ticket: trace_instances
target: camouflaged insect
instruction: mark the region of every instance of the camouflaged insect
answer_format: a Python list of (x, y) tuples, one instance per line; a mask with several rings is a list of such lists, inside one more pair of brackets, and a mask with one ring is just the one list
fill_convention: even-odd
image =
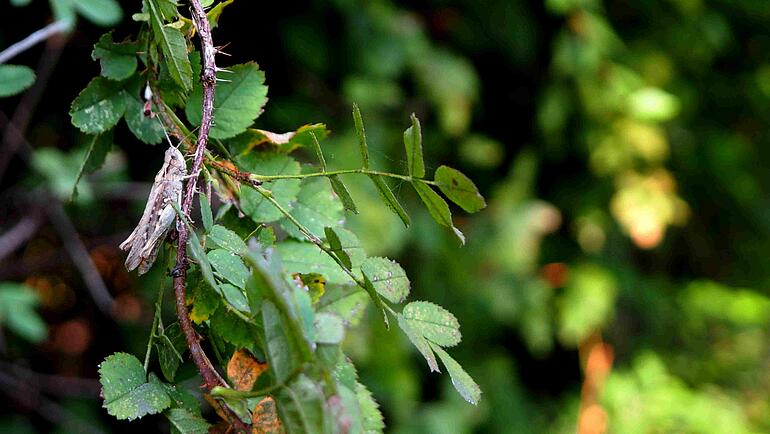
[(155, 261), (158, 249), (175, 219), (176, 213), (172, 203), (181, 204), (182, 188), (182, 183), (187, 171), (184, 157), (180, 151), (172, 146), (165, 153), (164, 164), (156, 176), (143, 214), (137, 226), (125, 241), (120, 245), (120, 249), (129, 252), (125, 263), (126, 268), (131, 271), (137, 268), (140, 275), (146, 273)]

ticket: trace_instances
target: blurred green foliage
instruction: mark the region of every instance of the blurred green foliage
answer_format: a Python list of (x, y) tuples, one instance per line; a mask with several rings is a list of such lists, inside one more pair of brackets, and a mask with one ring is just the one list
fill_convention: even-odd
[[(770, 16), (764, 0), (647, 0), (635, 2), (586, 0), (484, 0), (412, 2), (331, 0), (314, 2), (299, 11), (279, 13), (268, 29), (279, 33), (280, 46), (268, 50), (286, 64), (285, 71), (261, 51), (260, 43), (230, 30), (235, 52), (242, 46), (257, 54), (271, 84), (270, 68), (287, 73), (286, 83), (277, 85), (258, 126), (273, 131), (291, 131), (301, 122), (326, 122), (334, 132), (323, 143), (330, 170), (357, 166), (360, 153), (347, 109), (355, 101), (364, 111), (373, 164), (403, 170), (402, 133), (411, 111), (423, 119), (426, 161), (446, 163), (470, 173), (488, 200), (489, 208), (470, 218), (454, 213), (468, 244), (459, 250), (456, 239), (433, 223), (415, 195), (405, 190), (399, 197), (413, 213), (413, 227), (406, 231), (396, 215), (382, 212), (375, 187), (363, 182), (347, 182), (360, 213), (347, 222), (370, 254), (397, 257), (412, 278), (414, 298), (436, 301), (457, 315), (464, 338), (452, 352), (485, 391), (478, 407), (469, 406), (453, 392), (447, 376), (432, 375), (403, 335), (385, 330), (373, 309), (343, 343), (384, 411), (389, 433), (505, 433), (574, 432), (579, 418), (586, 346), (599, 335), (613, 350), (613, 362), (597, 396), (610, 433), (757, 433), (770, 431), (770, 378), (767, 368), (770, 345), (770, 277), (760, 259), (770, 252), (770, 176), (763, 163), (770, 160), (766, 126), (770, 120), (770, 39), (766, 34)], [(40, 149), (34, 165), (43, 176), (75, 176), (78, 158), (54, 149)], [(130, 327), (122, 331), (131, 351), (140, 352), (142, 341)], [(88, 214), (89, 184), (83, 182), (77, 211)], [(229, 8), (247, 17), (259, 9), (242, 0)], [(50, 179), (57, 194), (68, 195), (70, 180)], [(218, 31), (237, 26), (238, 18), (224, 13)], [(2, 425), (26, 430), (23, 420), (9, 417)]]

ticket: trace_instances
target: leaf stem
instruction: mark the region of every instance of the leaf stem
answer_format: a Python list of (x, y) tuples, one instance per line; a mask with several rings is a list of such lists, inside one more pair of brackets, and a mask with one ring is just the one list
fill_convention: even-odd
[(327, 177), (335, 175), (354, 174), (361, 174), (393, 178), (409, 182), (417, 180), (432, 185), (438, 185), (433, 181), (416, 178), (406, 175), (402, 175), (386, 172), (376, 171), (362, 168), (360, 169), (347, 169), (332, 171), (317, 172), (311, 173), (292, 175), (268, 175), (250, 174), (250, 178), (254, 180), (267, 181), (273, 181), (283, 179), (301, 179), (315, 177)]

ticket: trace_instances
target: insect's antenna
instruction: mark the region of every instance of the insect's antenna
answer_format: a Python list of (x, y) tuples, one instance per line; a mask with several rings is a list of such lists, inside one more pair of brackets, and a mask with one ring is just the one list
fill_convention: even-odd
[(170, 146), (175, 148), (179, 148), (176, 146), (174, 146), (167, 131), (165, 127), (159, 118), (160, 117), (155, 117), (158, 122), (159, 123)]

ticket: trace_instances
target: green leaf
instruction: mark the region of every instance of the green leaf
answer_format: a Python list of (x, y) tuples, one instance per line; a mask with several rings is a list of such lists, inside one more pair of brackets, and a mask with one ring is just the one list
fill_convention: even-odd
[(254, 344), (256, 340), (256, 331), (253, 326), (239, 318), (239, 317), (222, 306), (219, 307), (210, 318), (210, 328), (216, 332), (221, 338), (237, 347), (247, 347)]
[(102, 26), (113, 26), (120, 22), (122, 18), (122, 10), (119, 4), (116, 0), (70, 0), (77, 11), (87, 19), (95, 24)]
[(207, 256), (209, 261), (220, 276), (234, 285), (239, 288), (244, 288), (246, 280), (250, 274), (249, 270), (245, 265), (240, 257), (229, 251), (222, 249), (216, 249), (208, 252)]
[(427, 362), (431, 372), (440, 372), (435, 355), (431, 349), (429, 342), (425, 339), (419, 331), (414, 329), (407, 319), (402, 315), (398, 313), (397, 318), (399, 326), (412, 343), (423, 356)]
[(356, 385), (355, 390), (362, 418), (363, 432), (367, 434), (378, 433), (382, 433), (385, 427), (382, 414), (379, 409), (379, 406), (368, 389), (362, 384), (357, 382)]
[(220, 302), (220, 296), (212, 286), (205, 281), (198, 268), (188, 271), (187, 300), (187, 305), (191, 304), (190, 317), (195, 323), (200, 324), (208, 319), (218, 307)]
[(344, 337), (344, 329), (342, 317), (332, 313), (317, 313), (314, 320), (315, 334), (315, 342), (323, 344), (337, 344), (341, 343)]
[(440, 166), (435, 173), (435, 181), (438, 185), (439, 189), (453, 202), (469, 213), (474, 213), (486, 207), (485, 201), (472, 181), (463, 174), (455, 169), (445, 166)]
[(242, 254), (248, 251), (248, 249), (244, 241), (236, 233), (225, 227), (220, 225), (214, 225), (211, 229), (207, 237), (207, 243), (211, 243), (214, 247), (218, 247), (227, 250), (236, 254)]
[[(269, 153), (251, 153), (237, 159), (243, 169), (252, 173), (258, 173), (262, 175), (298, 175), (301, 169), (299, 163), (289, 156)], [(280, 219), (284, 215), (258, 192), (251, 188), (242, 188), (240, 195), (242, 210), (257, 223), (269, 223)], [(277, 202), (286, 209), (291, 209), (291, 202), (295, 200), (300, 189), (300, 179), (282, 179), (275, 181), (263, 183), (263, 187), (269, 190)]]
[(102, 166), (113, 144), (113, 137), (111, 133), (106, 133), (91, 137), (84, 157), (81, 165), (79, 169), (72, 189), (72, 198), (77, 194), (77, 187), (80, 180), (84, 173), (91, 173)]
[(0, 65), (0, 97), (12, 96), (21, 92), (33, 84), (35, 77), (34, 71), (30, 67), (19, 65)]
[[(192, 68), (187, 53), (187, 48), (186, 41), (182, 33), (176, 29), (165, 25), (164, 18), (159, 4), (159, 0), (146, 0), (151, 16), (151, 25), (155, 41), (159, 44), (164, 55), (169, 74), (176, 83), (180, 85), (185, 92), (192, 90)], [(202, 97), (199, 94), (198, 99), (199, 104)]]
[(171, 400), (161, 384), (146, 382), (145, 372), (141, 363), (136, 357), (126, 353), (117, 353), (108, 357), (100, 366), (99, 370), (104, 406), (109, 414), (119, 419), (133, 419), (140, 418), (148, 414), (155, 414), (160, 412), (171, 405)]
[(95, 77), (71, 104), (70, 113), (72, 124), (82, 131), (89, 134), (99, 134), (112, 128), (124, 114), (127, 106), (128, 98), (120, 83), (112, 81), (102, 77)]
[(165, 412), (165, 414), (171, 425), (172, 429), (181, 434), (208, 434), (210, 425), (207, 421), (200, 416), (193, 413), (185, 409), (179, 408), (172, 408)]
[(280, 243), (276, 244), (276, 248), (287, 271), (291, 273), (301, 273), (305, 274), (314, 273), (322, 274), (326, 278), (328, 283), (332, 283), (349, 284), (354, 283), (348, 275), (344, 273), (337, 263), (330, 257), (316, 246), (310, 243), (294, 241), (285, 241)]
[(315, 134), (311, 132), (313, 148), (315, 152), (321, 166), (322, 172), (326, 172), (327, 168), (325, 159), (319, 142)]
[[(223, 0), (207, 12), (207, 20), (209, 21), (210, 27), (212, 30), (218, 26), (218, 21), (225, 7), (226, 7), (234, 2), (234, 0)], [(205, 8), (213, 4), (213, 0), (207, 1), (208, 5), (204, 5)]]
[(137, 89), (127, 94), (126, 102), (125, 121), (131, 132), (142, 142), (148, 144), (159, 144), (165, 139), (166, 135), (164, 128), (157, 117), (144, 116), (144, 104), (138, 99), (139, 93), (138, 86), (133, 87)]
[(411, 116), (412, 126), (407, 129), (404, 133), (404, 142), (406, 150), (409, 175), (416, 178), (423, 178), (425, 175), (425, 170), (422, 149), (422, 139), (420, 122), (416, 116), (413, 113)]
[(410, 289), (410, 283), (404, 271), (398, 263), (389, 259), (381, 257), (372, 257), (365, 259), (361, 266), (361, 270), (365, 276), (369, 279), (377, 292), (388, 300), (394, 303), (401, 303), (408, 296)]
[(464, 371), (462, 367), (439, 346), (431, 343), (431, 347), (439, 357), (444, 365), (450, 376), (454, 387), (466, 401), (476, 406), (481, 398), (482, 391), (472, 378)]
[(348, 433), (362, 434), (367, 431), (364, 431), (362, 417), (358, 398), (355, 392), (343, 384), (337, 383), (337, 392), (340, 399), (340, 405), (329, 404), (331, 416), (341, 424), (344, 423)]
[(158, 354), (158, 359), (163, 375), (168, 381), (173, 382), (177, 369), (183, 361), (181, 356), (187, 348), (185, 339), (177, 322), (162, 330), (159, 326), (159, 337), (155, 340), (155, 344)]
[(266, 149), (281, 154), (288, 154), (301, 147), (313, 146), (313, 140), (312, 136), (315, 135), (318, 141), (328, 136), (329, 132), (323, 123), (304, 125), (294, 131), (281, 134), (259, 129), (249, 128), (244, 132), (226, 141), (228, 147), (233, 155), (245, 155), (251, 152), (254, 148), (258, 146), (262, 149)]
[(357, 325), (364, 313), (367, 305), (368, 296), (366, 292), (357, 286), (343, 285), (328, 285), (324, 295), (317, 304), (317, 311), (333, 313), (341, 317), (345, 323), (352, 325)]
[(66, 23), (66, 31), (71, 32), (75, 25), (76, 19), (75, 9), (72, 0), (49, 0), (53, 15), (55, 21), (61, 21)]
[(454, 226), (452, 221), (451, 212), (448, 205), (430, 186), (419, 180), (415, 180), (410, 182), (427, 208), (433, 219), (438, 223), (444, 226), (451, 228), (463, 245), (465, 242), (465, 238), (461, 231)]
[(444, 347), (450, 347), (458, 344), (462, 338), (459, 329), (459, 323), (453, 314), (442, 307), (432, 303), (423, 301), (417, 301), (407, 304), (403, 309), (402, 314), (406, 322), (410, 325), (412, 329), (420, 334), (431, 342)]
[(358, 212), (357, 208), (348, 190), (341, 180), (338, 175), (332, 175), (327, 177), (331, 184), (333, 190), (336, 194), (342, 203), (345, 209), (354, 213), (357, 214)]
[(354, 123), (359, 142), (360, 150), (362, 157), (362, 166), (365, 170), (369, 168), (369, 159), (368, 146), (366, 140), (362, 117), (358, 107), (355, 103), (353, 106), (353, 115)]
[[(306, 228), (311, 233), (321, 239), (325, 237), (324, 228), (330, 226), (338, 226), (343, 223), (342, 205), (336, 198), (329, 184), (322, 177), (305, 179), (301, 184), (301, 188), (296, 200), (293, 204), (290, 214)], [(298, 239), (306, 238), (300, 231), (287, 217), (280, 221), (281, 227), (291, 236)]]
[(227, 302), (230, 308), (247, 314), (251, 314), (251, 310), (244, 290), (228, 283), (220, 284), (220, 291)]
[[(244, 132), (262, 112), (264, 106), (267, 101), (267, 87), (264, 83), (264, 72), (260, 71), (256, 63), (251, 62), (243, 64), (227, 67), (232, 73), (219, 72), (218, 77), (229, 81), (217, 83), (214, 104), (214, 116), (215, 122), (210, 131), (210, 137), (218, 139), (224, 139), (232, 137)], [(189, 122), (195, 125), (200, 125), (202, 113), (202, 105), (203, 91), (200, 83), (196, 83), (185, 108), (185, 112)]]
[(276, 395), (280, 417), (288, 434), (323, 433), (325, 424), (325, 401), (323, 392), (320, 386), (301, 373), (288, 387), (283, 387)]
[(387, 205), (402, 221), (407, 228), (410, 224), (410, 219), (406, 212), (400, 204), (390, 189), (382, 178), (377, 175), (369, 175), (370, 178), (376, 186), (381, 197)]
[(199, 193), (199, 201), (201, 217), (204, 229), (207, 234), (211, 232), (213, 228), (213, 216), (208, 196), (204, 193)]
[(291, 374), (298, 364), (296, 354), (290, 342), (290, 339), (283, 325), (283, 320), (274, 304), (268, 300), (264, 300), (261, 308), (266, 342), (266, 354), (270, 368), (278, 382), (283, 382)]
[(23, 284), (8, 282), (2, 282), (0, 285), (0, 327), (4, 327), (28, 341), (35, 343), (43, 341), (47, 335), (47, 329), (45, 323), (34, 309), (38, 305), (39, 301), (37, 293), (31, 288)]
[(355, 267), (359, 267), (362, 261), (366, 258), (366, 254), (355, 234), (348, 230), (341, 227), (332, 228), (327, 226), (324, 230), (326, 238), (332, 251), (341, 261), (347, 268), (351, 270)]
[(138, 49), (138, 44), (131, 42), (127, 42), (117, 43), (112, 40), (112, 31), (102, 35), (98, 41), (94, 46), (91, 56), (93, 60), (99, 60), (101, 69), (101, 75), (109, 79), (116, 80), (124, 80), (133, 75), (137, 67), (137, 62), (136, 53)]
[(214, 277), (211, 265), (208, 259), (196, 233), (188, 223), (188, 232), (189, 236), (188, 247), (189, 252), (192, 257), (197, 263), (201, 274), (206, 282), (214, 289), (218, 289), (217, 283)]

